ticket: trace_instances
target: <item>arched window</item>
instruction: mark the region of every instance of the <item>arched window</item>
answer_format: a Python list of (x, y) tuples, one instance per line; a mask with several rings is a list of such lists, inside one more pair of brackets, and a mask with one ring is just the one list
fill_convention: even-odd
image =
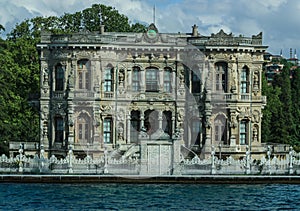
[(154, 92), (158, 91), (158, 80), (159, 82), (158, 74), (158, 70), (159, 69), (155, 68), (150, 67), (152, 68), (147, 68), (146, 71), (146, 91), (150, 92)]
[(82, 144), (88, 143), (92, 143), (91, 136), (92, 131), (91, 122), (91, 118), (86, 114), (81, 114), (78, 118), (78, 142)]
[(241, 84), (240, 88), (240, 92), (241, 94), (248, 93), (249, 93), (249, 85), (248, 87), (249, 81), (249, 70), (247, 66), (244, 66), (241, 72), (240, 79)]
[(131, 143), (137, 143), (138, 141), (138, 136), (140, 129), (140, 111), (131, 111), (131, 120), (130, 135), (130, 139)]
[(154, 110), (149, 110), (145, 111), (145, 120), (144, 125), (148, 134), (150, 135), (154, 133), (158, 129), (159, 125), (158, 118), (158, 111)]
[(62, 117), (60, 116), (56, 116), (55, 119), (55, 142), (62, 143), (63, 143), (64, 135), (63, 136), (64, 132), (64, 122)]
[(104, 91), (107, 92), (112, 92), (113, 90), (113, 67), (109, 65), (110, 66), (107, 66), (105, 70), (104, 83)]
[(240, 145), (246, 145), (248, 142), (247, 138), (248, 122), (246, 120), (242, 120), (240, 123), (239, 128), (239, 139)]
[(108, 117), (104, 119), (103, 124), (103, 137), (104, 143), (112, 143), (113, 141), (113, 131), (112, 127), (113, 127), (112, 123), (112, 118), (110, 117)]
[(223, 115), (219, 115), (215, 118), (214, 123), (214, 137), (215, 141), (219, 142), (221, 141), (225, 144), (227, 144), (227, 120), (225, 116)]
[(193, 144), (197, 145), (200, 145), (200, 138), (201, 128), (201, 124), (199, 119), (192, 119), (191, 124), (191, 142), (193, 146)]
[(228, 67), (227, 63), (223, 62), (217, 62), (215, 65), (216, 72), (215, 75), (215, 90), (217, 91), (221, 91), (226, 93), (228, 91), (227, 88), (227, 71)]
[(199, 83), (201, 83), (200, 79), (200, 75), (196, 73), (193, 71), (191, 71), (192, 85), (192, 93), (200, 93), (201, 84)]
[(140, 91), (140, 80), (141, 82), (140, 73), (140, 68), (138, 67), (133, 67), (132, 72), (132, 90), (135, 91)]
[(82, 59), (84, 60), (80, 60), (77, 62), (78, 76), (78, 89), (81, 89), (90, 90), (90, 61), (86, 59)]
[(61, 64), (57, 64), (59, 65), (56, 65), (55, 70), (55, 90), (58, 91), (63, 91), (64, 85), (64, 69), (62, 65)]
[(169, 68), (165, 68), (164, 71), (164, 83), (163, 88), (164, 86), (164, 91), (170, 93), (172, 90), (172, 70)]
[(170, 111), (164, 111), (163, 114), (162, 129), (163, 129), (165, 133), (169, 134), (171, 137), (172, 133), (172, 112)]

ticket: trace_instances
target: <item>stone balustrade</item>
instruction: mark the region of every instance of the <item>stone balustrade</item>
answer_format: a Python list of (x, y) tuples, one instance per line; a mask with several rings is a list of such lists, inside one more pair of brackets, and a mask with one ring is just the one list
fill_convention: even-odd
[[(44, 158), (41, 152), (40, 156), (36, 155), (32, 158), (25, 156), (21, 149), (16, 157), (8, 157), (5, 155), (0, 156), (0, 173), (42, 173), (65, 174), (71, 173), (84, 174), (105, 174), (128, 175), (139, 175), (141, 170), (141, 163), (140, 159), (122, 157), (119, 159), (112, 158), (106, 150), (103, 156), (98, 158), (93, 158), (88, 155), (83, 159), (75, 158), (71, 150), (66, 158), (58, 158), (53, 155), (49, 158)], [(272, 154), (272, 149), (269, 145), (268, 148), (267, 154), (260, 159), (255, 159), (251, 158), (249, 149), (248, 147), (245, 156), (241, 159), (235, 159), (230, 156), (225, 159), (218, 159), (214, 146), (212, 149), (211, 157), (205, 159), (201, 159), (196, 155), (191, 159), (184, 158), (182, 157), (179, 163), (174, 166), (177, 170), (175, 171), (169, 171), (181, 175), (198, 175), (219, 174), (223, 175), (242, 174), (281, 175), (279, 174), (300, 174), (300, 153), (295, 153), (291, 147), (289, 153), (283, 158)]]

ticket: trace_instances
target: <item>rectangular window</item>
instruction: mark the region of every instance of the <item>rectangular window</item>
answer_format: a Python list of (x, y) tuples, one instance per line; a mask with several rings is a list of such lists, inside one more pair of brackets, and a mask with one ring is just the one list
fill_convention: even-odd
[(247, 122), (245, 121), (241, 121), (240, 124), (240, 145), (245, 145), (247, 142), (247, 135), (246, 137), (247, 133)]
[(89, 140), (89, 126), (86, 122), (84, 125), (84, 130), (85, 140)]
[(85, 89), (89, 89), (89, 72), (85, 72)]
[(228, 91), (227, 88), (227, 63), (221, 62), (220, 62), (215, 65), (216, 70), (216, 79), (215, 83), (216, 87), (216, 91), (224, 91), (226, 93)]
[(248, 82), (247, 71), (246, 69), (243, 69), (241, 73), (241, 85), (240, 90), (241, 94), (248, 93), (247, 86)]
[(135, 68), (133, 69), (132, 80), (132, 90), (135, 91), (140, 91), (140, 73), (139, 68)]
[(78, 88), (81, 89), (90, 90), (90, 61), (89, 61), (85, 59), (77, 62), (78, 74)]
[(58, 91), (63, 91), (64, 79), (64, 70), (62, 66), (60, 65), (59, 64), (56, 68), (55, 75), (55, 90)]
[(106, 92), (111, 92), (113, 91), (112, 82), (113, 82), (112, 69), (108, 68), (110, 69), (106, 69), (105, 71), (105, 75), (104, 90)]
[(79, 89), (83, 89), (83, 81), (82, 83), (83, 79), (83, 73), (81, 72), (79, 72)]
[(150, 91), (148, 92), (154, 91), (158, 91), (158, 70), (156, 69), (147, 69), (146, 72), (146, 91)]
[(168, 70), (165, 70), (164, 73), (164, 91), (170, 93), (171, 91), (171, 78), (172, 72)]
[(83, 136), (82, 131), (82, 124), (79, 124), (79, 132), (78, 130), (79, 135), (79, 139), (82, 140)]
[(112, 119), (110, 118), (105, 118), (103, 124), (103, 131), (104, 139), (104, 143), (112, 143)]
[(192, 93), (200, 93), (200, 79), (197, 74), (192, 71)]
[(64, 126), (63, 118), (59, 117), (58, 116), (55, 120), (55, 142), (61, 142), (61, 143), (63, 142), (63, 138)]

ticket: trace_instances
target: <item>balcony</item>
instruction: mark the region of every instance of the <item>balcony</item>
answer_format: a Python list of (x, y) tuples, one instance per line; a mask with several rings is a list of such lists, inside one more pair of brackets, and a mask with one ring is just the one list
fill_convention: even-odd
[(55, 99), (63, 99), (65, 95), (65, 92), (63, 91), (54, 91), (52, 95), (52, 98)]
[(211, 100), (214, 101), (223, 101), (230, 102), (235, 101), (249, 102), (253, 101), (257, 102), (258, 101), (264, 103), (262, 104), (266, 104), (266, 96), (251, 96), (251, 94), (249, 93), (240, 94), (224, 93), (212, 93), (211, 96)]
[(104, 92), (104, 96), (102, 97), (106, 98), (111, 99), (114, 97), (114, 92)]
[(86, 90), (82, 90), (84, 91), (75, 91), (74, 94), (74, 98), (82, 98), (80, 99), (94, 98), (94, 92)]

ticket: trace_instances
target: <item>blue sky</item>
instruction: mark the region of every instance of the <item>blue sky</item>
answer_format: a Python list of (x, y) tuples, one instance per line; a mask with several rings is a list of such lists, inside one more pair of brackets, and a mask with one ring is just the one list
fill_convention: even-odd
[(101, 3), (115, 7), (119, 12), (125, 14), (133, 22), (138, 21), (149, 24), (153, 21), (153, 7), (155, 4), (156, 12), (156, 24), (160, 32), (191, 32), (191, 28), (194, 24), (198, 25), (200, 34), (205, 35), (209, 35), (217, 32), (221, 29), (228, 33), (232, 32), (236, 36), (240, 35), (251, 36), (263, 31), (263, 43), (269, 46), (268, 51), (274, 54), (278, 54), (282, 48), (284, 56), (288, 56), (290, 47), (300, 51), (300, 43), (299, 39), (300, 31), (300, 0), (189, 0), (80, 0), (0, 0), (0, 22), (6, 29), (7, 34), (15, 24), (22, 21), (26, 18), (31, 18), (37, 16), (63, 15), (65, 13), (70, 13), (84, 9), (89, 7), (93, 4), (97, 4)]

